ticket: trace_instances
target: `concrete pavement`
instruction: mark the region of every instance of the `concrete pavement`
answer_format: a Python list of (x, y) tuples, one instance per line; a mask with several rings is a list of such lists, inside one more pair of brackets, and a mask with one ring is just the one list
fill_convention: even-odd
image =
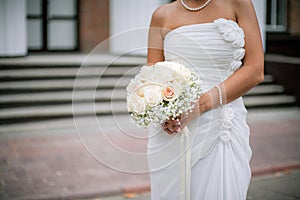
[[(122, 198), (123, 193), (132, 198), (138, 193), (149, 191), (149, 178), (147, 174), (139, 174), (125, 173), (120, 171), (142, 171), (147, 164), (145, 158), (129, 157), (121, 152), (145, 153), (146, 140), (141, 137), (146, 133), (131, 125), (126, 116), (75, 118), (76, 127), (72, 119), (8, 125), (0, 127), (0, 199), (101, 199), (105, 197), (116, 198)], [(249, 192), (249, 199), (273, 199), (277, 196), (283, 195), (282, 199), (299, 199), (298, 188), (299, 184), (300, 152), (300, 108), (290, 108), (249, 110), (248, 120), (251, 130), (250, 138), (253, 154), (251, 165), (254, 177)], [(147, 199), (149, 194), (136, 196), (141, 199)], [(130, 137), (123, 133), (133, 133)], [(282, 171), (288, 174), (279, 174), (278, 171)], [(266, 197), (258, 196), (259, 195), (266, 195)]]
[[(300, 199), (300, 170), (287, 170), (284, 172), (278, 172), (274, 174), (270, 174), (256, 177), (252, 178), (248, 192), (247, 200), (287, 200)], [(100, 198), (102, 197), (96, 198), (92, 198), (88, 200), (124, 200), (128, 199), (137, 200), (150, 200), (150, 193), (135, 194), (137, 193), (128, 193), (123, 195)]]

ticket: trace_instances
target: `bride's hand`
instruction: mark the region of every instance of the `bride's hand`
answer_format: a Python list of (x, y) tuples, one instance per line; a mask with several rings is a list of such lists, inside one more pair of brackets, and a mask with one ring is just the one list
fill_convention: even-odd
[(205, 112), (211, 109), (212, 108), (212, 104), (210, 95), (209, 93), (205, 93), (200, 97), (199, 102), (195, 103), (195, 105), (191, 111), (186, 113), (181, 114), (177, 119), (171, 120), (166, 120), (166, 121), (163, 126), (163, 129), (169, 134), (174, 134), (180, 132), (187, 124), (195, 119), (200, 116), (200, 114)]
[(166, 120), (166, 121), (163, 126), (164, 130), (169, 134), (174, 134), (179, 132), (190, 122), (197, 118), (200, 114), (199, 104), (197, 103), (196, 103), (193, 109), (189, 112), (181, 114), (177, 119), (171, 120)]

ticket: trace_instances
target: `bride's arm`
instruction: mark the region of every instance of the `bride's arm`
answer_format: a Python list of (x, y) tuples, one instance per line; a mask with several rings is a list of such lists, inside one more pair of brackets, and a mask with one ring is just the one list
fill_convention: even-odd
[(243, 95), (252, 88), (264, 80), (264, 55), (258, 22), (256, 16), (251, 0), (234, 0), (233, 2), (236, 16), (238, 23), (243, 29), (245, 34), (245, 50), (246, 54), (243, 60), (243, 66), (231, 76), (223, 83), (223, 87), (224, 95), (226, 102), (224, 103), (228, 103)]
[(163, 12), (164, 10), (164, 6), (163, 6), (159, 8), (153, 13), (150, 25), (148, 36), (148, 46), (147, 61), (147, 65), (152, 65), (156, 63), (157, 62), (164, 61), (163, 44), (163, 34), (162, 30), (164, 20), (164, 16)]
[[(264, 55), (258, 23), (254, 9), (251, 0), (232, 0), (232, 4), (235, 11), (236, 18), (238, 23), (244, 31), (245, 35), (245, 56), (243, 60), (243, 66), (222, 83), (220, 85), (222, 92), (223, 105), (231, 102), (243, 95), (252, 88), (264, 80)], [(200, 104), (203, 104), (202, 109), (200, 105), (200, 112), (204, 112), (211, 109), (218, 107), (220, 102), (219, 103), (218, 89), (215, 87), (210, 91), (206, 94), (200, 98)]]

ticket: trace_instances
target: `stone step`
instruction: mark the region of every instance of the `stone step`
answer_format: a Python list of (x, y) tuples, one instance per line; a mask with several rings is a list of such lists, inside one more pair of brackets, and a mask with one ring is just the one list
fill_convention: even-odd
[[(109, 101), (126, 100), (126, 92), (125, 88), (117, 88), (113, 90), (109, 89), (93, 90), (87, 89), (89, 90), (62, 91), (42, 92), (27, 94), (22, 93), (20, 94), (11, 94), (1, 95), (0, 102), (0, 107), (18, 106), (34, 104), (45, 104), (66, 103), (70, 103), (73, 101), (79, 102), (90, 101), (90, 102), (94, 101), (98, 102), (99, 101)], [(278, 85), (259, 85), (248, 92), (245, 96), (264, 95), (269, 95), (283, 93), (284, 90), (282, 86)]]
[[(50, 74), (49, 77), (52, 76), (53, 79), (31, 80), (35, 78), (30, 78), (29, 80), (15, 81), (2, 81), (0, 85), (0, 93), (32, 92), (49, 91), (53, 91), (64, 90), (62, 91), (77, 89), (104, 89), (111, 88), (109, 89), (118, 88), (126, 88), (133, 76), (138, 70), (137, 68), (132, 68), (125, 76), (107, 77), (105, 76), (101, 77), (98, 72), (95, 76), (91, 76), (93, 72), (85, 73), (79, 73), (81, 74), (78, 78), (62, 79), (57, 79), (53, 76), (56, 74)], [(266, 76), (265, 80), (265, 84), (262, 84), (255, 88), (250, 91), (249, 95), (261, 94), (266, 93), (278, 93), (284, 90), (278, 85), (273, 85), (275, 86), (269, 84), (272, 78), (271, 76)], [(110, 71), (109, 74), (113, 75), (114, 71)], [(21, 74), (18, 78), (22, 79)], [(39, 73), (41, 75), (42, 73), (42, 69)], [(64, 76), (62, 72), (61, 77)], [(29, 79), (29, 73), (27, 77)], [(56, 73), (59, 74), (59, 72)]]
[(38, 105), (45, 104), (43, 105), (52, 104), (57, 104), (77, 102), (93, 102), (116, 101), (125, 101), (126, 97), (126, 89), (113, 89), (115, 90), (107, 89), (102, 89), (100, 90), (90, 90), (70, 91), (61, 91), (47, 92), (43, 92), (28, 94), (20, 93), (22, 94), (11, 94), (1, 95), (0, 102), (0, 108), (9, 107), (16, 107), (32, 105)]
[[(109, 101), (107, 102), (75, 102), (66, 104), (56, 105), (42, 105), (30, 106), (18, 108), (7, 108), (1, 109), (0, 116), (0, 124), (39, 120), (51, 119), (76, 117), (87, 116), (104, 115), (123, 114), (127, 114), (126, 101)], [(294, 105), (295, 102), (295, 98), (291, 96), (281, 95), (274, 95), (270, 96), (252, 96), (244, 97), (244, 102), (247, 108), (269, 107), (288, 106)]]
[(0, 80), (3, 81), (29, 80), (38, 79), (58, 79), (65, 78), (88, 77), (111, 77), (132, 76), (139, 72), (140, 67), (136, 66), (136, 67), (123, 66), (125, 67), (91, 67), (69, 68), (45, 68), (47, 69), (42, 68), (34, 69), (15, 69), (1, 70), (0, 76)]
[(280, 94), (284, 93), (284, 87), (280, 85), (272, 84), (261, 84), (263, 85), (259, 85), (253, 88), (249, 91), (246, 94), (246, 96), (263, 95), (269, 95)]
[(265, 95), (263, 96), (245, 96), (243, 97), (244, 103), (247, 108), (252, 108), (267, 107), (271, 107), (290, 106), (294, 106), (296, 101), (295, 97), (286, 95)]
[[(58, 68), (51, 68), (23, 69), (25, 68), (17, 69), (12, 69), (0, 70), (0, 82), (10, 81), (27, 80), (32, 80), (36, 79), (40, 80), (55, 79), (65, 79), (69, 78), (70, 79), (88, 77), (117, 77), (128, 76), (132, 77), (140, 71), (140, 66), (128, 66), (112, 67), (108, 67), (104, 66), (104, 67), (80, 67), (68, 68), (64, 67)], [(273, 82), (273, 77), (270, 75), (266, 75), (262, 84), (269, 84)]]
[[(0, 67), (0, 91), (1, 95), (0, 102), (0, 124), (7, 124), (29, 121), (35, 121), (64, 118), (69, 119), (73, 117), (84, 117), (103, 116), (117, 114), (127, 114), (126, 103), (126, 87), (134, 75), (139, 71), (140, 67), (137, 62), (130, 65), (111, 65), (107, 69), (105, 65), (98, 65), (80, 67), (76, 65), (69, 65), (65, 67), (53, 65), (39, 67), (38, 65), (22, 67), (21, 64), (11, 69), (9, 66)], [(272, 107), (292, 105), (296, 100), (292, 97), (283, 95), (284, 89), (282, 86), (273, 84), (273, 77), (269, 75), (265, 75), (265, 79), (263, 83), (249, 91), (244, 97), (246, 107), (250, 108), (265, 107)]]
[(274, 79), (272, 75), (265, 74), (264, 77), (264, 81), (260, 84), (272, 84), (274, 81)]
[(66, 67), (83, 66), (81, 65), (89, 66), (93, 65), (94, 66), (105, 66), (109, 65), (111, 66), (140, 65), (146, 63), (146, 57), (142, 56), (138, 56), (124, 55), (121, 56), (112, 54), (105, 54), (93, 52), (89, 54), (71, 54), (67, 53), (53, 54), (30, 54), (26, 57), (14, 58), (4, 58), (0, 59), (0, 68), (31, 68), (33, 67), (40, 68), (52, 66), (54, 67), (61, 66)]
[(68, 118), (73, 117), (89, 116), (104, 115), (123, 114), (127, 114), (127, 109), (125, 101), (118, 101), (116, 102), (103, 102), (99, 103), (95, 102), (81, 103), (66, 104), (58, 105), (36, 106), (31, 106), (19, 108), (11, 108), (1, 109), (0, 116), (0, 124), (13, 123), (23, 122), (30, 121), (36, 121), (48, 119)]
[(111, 88), (109, 89), (118, 88), (125, 88), (131, 80), (131, 77), (124, 76), (123, 77), (119, 77), (85, 78), (70, 79), (54, 80), (41, 80), (43, 81), (36, 80), (24, 81), (8, 82), (4, 82), (0, 84), (0, 92), (3, 93), (17, 92), (44, 91), (71, 90), (78, 89), (78, 90), (83, 89), (102, 89)]

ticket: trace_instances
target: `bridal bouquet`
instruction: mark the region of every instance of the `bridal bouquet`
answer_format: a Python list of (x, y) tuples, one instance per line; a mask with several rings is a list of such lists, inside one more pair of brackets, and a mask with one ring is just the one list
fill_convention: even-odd
[(201, 89), (200, 81), (192, 71), (180, 63), (164, 61), (166, 62), (159, 62), (151, 66), (143, 66), (138, 74), (131, 81), (127, 87), (127, 108), (134, 123), (141, 127), (145, 128), (151, 124), (156, 125), (161, 125), (166, 120), (177, 117), (182, 113), (190, 111), (194, 106), (194, 104), (202, 94)]

